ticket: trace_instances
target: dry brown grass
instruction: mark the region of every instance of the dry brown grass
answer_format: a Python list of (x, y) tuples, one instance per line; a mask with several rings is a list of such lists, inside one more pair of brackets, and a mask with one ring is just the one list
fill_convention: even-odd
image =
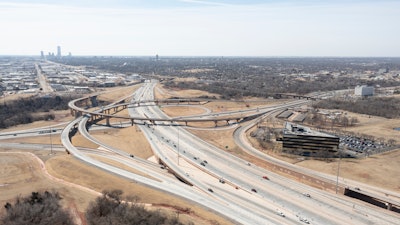
[(400, 119), (388, 119), (380, 117), (369, 116), (365, 115), (347, 112), (348, 117), (354, 117), (358, 118), (359, 122), (355, 127), (349, 127), (344, 130), (349, 131), (356, 133), (359, 133), (373, 136), (377, 138), (384, 138), (385, 140), (394, 139), (400, 144), (400, 132), (392, 129), (400, 127)]
[(53, 190), (59, 192), (63, 198), (62, 205), (67, 208), (76, 208), (79, 212), (83, 212), (91, 201), (96, 197), (96, 195), (74, 186), (54, 180), (45, 174), (40, 164), (37, 159), (28, 153), (2, 152), (0, 155), (0, 166), (1, 182), (2, 186), (0, 186), (0, 204), (3, 205), (7, 202), (11, 202), (19, 195), (28, 195), (33, 191), (42, 191), (46, 190), (51, 191)]
[(125, 87), (119, 87), (107, 88), (107, 90), (103, 93), (98, 96), (98, 100), (106, 101), (109, 102), (113, 102), (123, 97), (127, 96), (131, 94), (141, 86), (143, 84), (137, 84), (137, 85)]
[(259, 107), (262, 106), (266, 106), (270, 105), (274, 103), (274, 101), (256, 102), (239, 101), (235, 102), (229, 101), (216, 101), (214, 102), (212, 101), (208, 103), (204, 105), (204, 106), (208, 108), (214, 112), (223, 112), (235, 110), (241, 110)]
[(73, 145), (79, 147), (83, 147), (97, 149), (99, 147), (98, 145), (93, 143), (82, 136), (81, 134), (77, 133), (72, 137), (71, 141)]
[(168, 116), (173, 117), (183, 116), (196, 115), (201, 114), (207, 112), (205, 111), (207, 110), (196, 107), (184, 106), (170, 106), (166, 107), (163, 107), (161, 108), (163, 112), (167, 114)]
[[(400, 168), (400, 152), (398, 149), (397, 151), (389, 152), (377, 155), (374, 155), (368, 158), (362, 159), (342, 159), (340, 166), (340, 177), (344, 177), (346, 179), (350, 179), (354, 180), (375, 186), (398, 192), (400, 192), (400, 176), (398, 176), (398, 168)], [(337, 174), (338, 161), (336, 160), (330, 162), (317, 160), (305, 160), (296, 164), (311, 169), (333, 175)]]
[(165, 88), (161, 85), (157, 85), (157, 87), (155, 90), (155, 98), (158, 99), (164, 99), (172, 97), (191, 98), (195, 98), (201, 96), (206, 96), (204, 95), (219, 97), (219, 95), (217, 94), (210, 93), (205, 91), (188, 89), (167, 89)]
[(142, 133), (136, 126), (132, 126), (127, 128), (115, 129), (110, 129), (102, 131), (98, 131), (92, 132), (92, 136), (104, 143), (108, 145), (124, 151), (130, 154), (132, 154), (138, 157), (146, 159), (152, 156), (153, 154), (151, 147)]
[(107, 158), (103, 156), (93, 155), (89, 156), (99, 161), (113, 166), (124, 170), (141, 176), (160, 182), (160, 180), (147, 174), (135, 169), (120, 162), (118, 162), (112, 159)]

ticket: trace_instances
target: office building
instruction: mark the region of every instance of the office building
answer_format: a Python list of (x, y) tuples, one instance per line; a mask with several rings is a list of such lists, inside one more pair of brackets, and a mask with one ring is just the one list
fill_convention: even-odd
[(61, 58), (62, 54), (61, 56), (61, 47), (59, 46), (57, 46), (57, 58)]
[(335, 136), (324, 133), (311, 130), (309, 127), (302, 126), (288, 122), (286, 122), (283, 132), (282, 145), (282, 151), (286, 153), (305, 156), (322, 157), (333, 157), (337, 156), (339, 144), (339, 138)]

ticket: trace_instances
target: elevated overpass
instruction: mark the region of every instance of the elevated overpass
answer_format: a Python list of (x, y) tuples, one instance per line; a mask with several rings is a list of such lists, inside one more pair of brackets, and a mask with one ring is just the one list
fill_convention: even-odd
[(89, 116), (89, 122), (92, 123), (105, 119), (107, 125), (110, 125), (110, 119), (115, 118), (119, 119), (130, 120), (132, 125), (136, 123), (146, 124), (146, 122), (153, 124), (157, 122), (162, 123), (160, 122), (172, 123), (176, 122), (179, 123), (183, 123), (187, 126), (190, 123), (196, 123), (213, 122), (217, 127), (220, 121), (225, 123), (223, 124), (230, 124), (231, 121), (238, 123), (243, 121), (247, 121), (255, 118), (265, 113), (263, 112), (259, 112), (249, 115), (240, 115), (212, 118), (182, 118), (168, 119), (145, 117), (135, 117), (116, 115), (115, 114), (129, 107), (140, 107), (141, 105), (152, 104), (205, 104), (213, 100), (210, 99), (171, 99), (151, 100), (137, 101), (126, 104), (125, 99), (118, 100), (115, 105), (103, 107), (98, 111), (93, 111), (77, 106), (77, 102), (87, 107), (96, 107), (97, 103), (96, 96), (90, 96), (88, 97), (80, 98), (69, 102), (69, 107), (71, 111), (71, 114), (77, 118), (83, 115)]

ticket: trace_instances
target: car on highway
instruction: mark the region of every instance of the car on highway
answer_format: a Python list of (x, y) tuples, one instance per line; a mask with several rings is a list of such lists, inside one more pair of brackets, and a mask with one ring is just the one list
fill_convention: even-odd
[(305, 218), (300, 217), (299, 220), (307, 224), (310, 224), (310, 222)]
[(134, 155), (132, 154), (129, 155), (131, 156), (129, 157), (134, 158)]
[(213, 189), (209, 188), (208, 187), (208, 191), (212, 193), (213, 193)]
[(310, 194), (306, 193), (303, 193), (303, 194), (305, 197), (309, 197), (310, 198), (311, 197)]
[(270, 179), (266, 176), (261, 177), (266, 180), (268, 180)]
[(223, 178), (220, 178), (219, 181), (220, 183), (224, 184), (225, 182)]
[(205, 166), (205, 164), (203, 162), (199, 163), (203, 166)]
[(252, 190), (251, 188), (251, 191), (257, 193), (257, 190), (253, 188)]
[(279, 211), (276, 213), (282, 217), (285, 217), (285, 214), (282, 212)]

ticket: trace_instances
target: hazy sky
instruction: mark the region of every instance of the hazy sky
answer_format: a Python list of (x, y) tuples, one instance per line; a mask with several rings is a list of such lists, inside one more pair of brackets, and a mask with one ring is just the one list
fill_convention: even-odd
[(118, 55), (141, 56), (145, 55), (176, 56), (400, 56), (400, 0), (328, 0), (324, 1), (310, 0), (166, 0), (40, 0), (36, 1), (24, 0), (0, 0), (0, 55), (38, 55), (42, 49), (45, 53), (56, 52), (56, 46), (60, 44), (64, 56), (70, 52), (74, 55)]

